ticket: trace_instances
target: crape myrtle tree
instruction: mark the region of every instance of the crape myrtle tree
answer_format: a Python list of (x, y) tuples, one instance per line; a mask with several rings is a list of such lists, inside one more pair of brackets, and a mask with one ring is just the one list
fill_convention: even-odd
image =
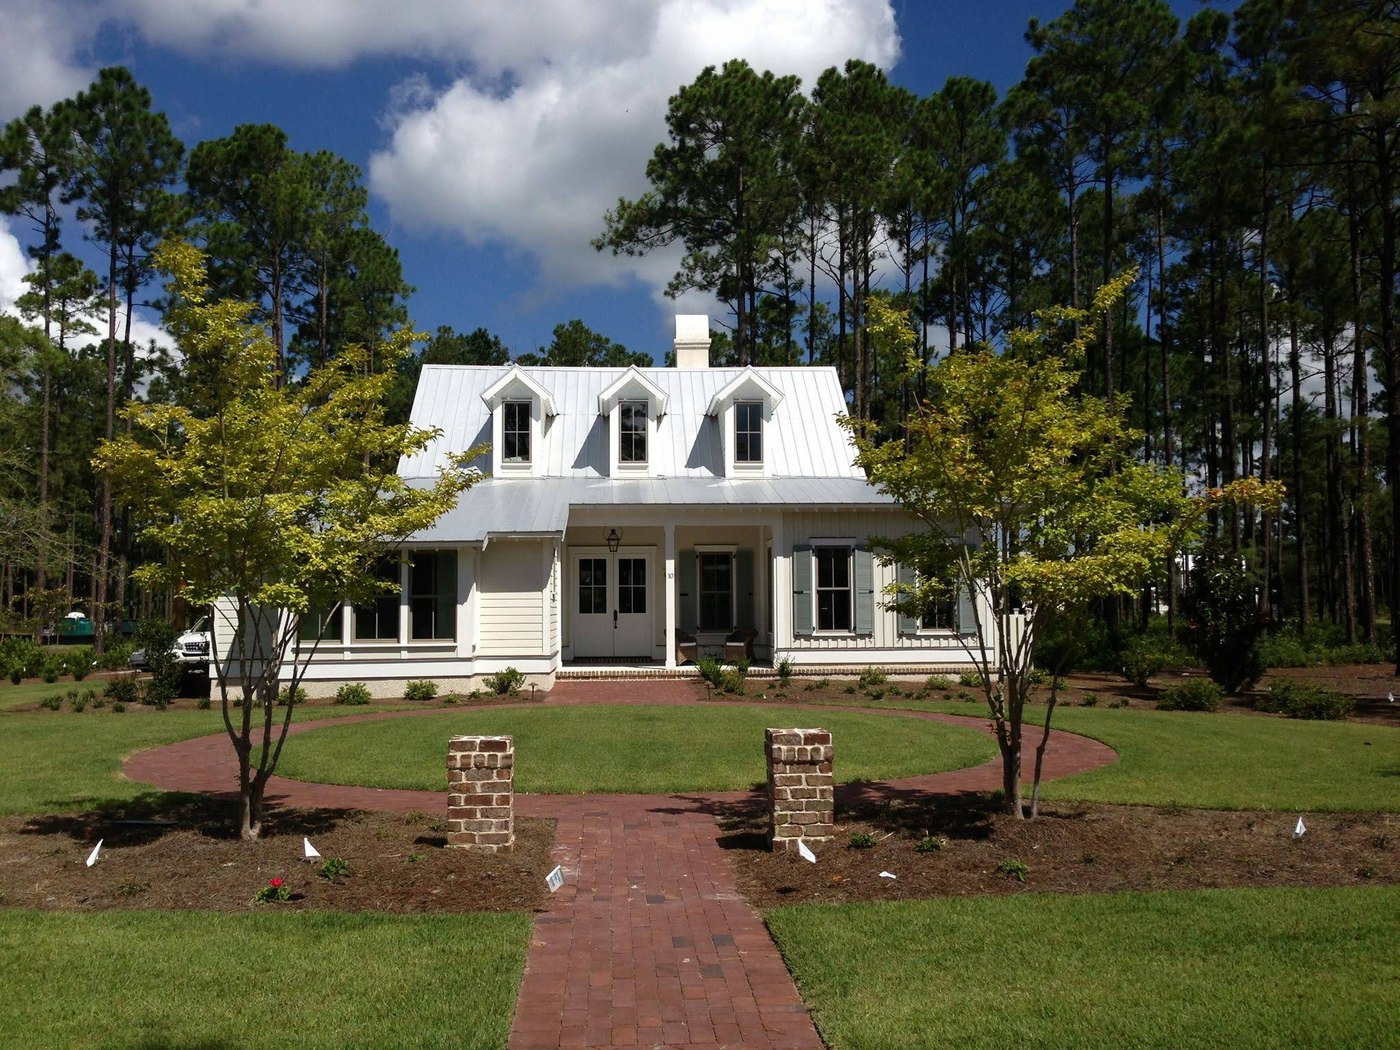
[(386, 587), (375, 569), (410, 534), (433, 523), (477, 477), (454, 460), (431, 489), (412, 489), (394, 474), (398, 458), (421, 450), (436, 433), (386, 421), (384, 402), (396, 361), (408, 352), (414, 334), (405, 330), (372, 351), (391, 367), (373, 375), (362, 366), (371, 349), (350, 345), (296, 383), (281, 383), (279, 347), (261, 322), (252, 301), (211, 299), (204, 256), (189, 244), (171, 241), (160, 248), (157, 263), (170, 276), (168, 324), (184, 355), (189, 396), (185, 404), (135, 404), (124, 410), (132, 430), (100, 445), (93, 462), (131, 505), (143, 538), (163, 548), (167, 557), (136, 569), (142, 582), (178, 586), (192, 603), (213, 604), (230, 641), (218, 651), (221, 712), (239, 764), (240, 832), (245, 841), (259, 838), (265, 787), (276, 768), (291, 720), (292, 704), (277, 715), (278, 686), (297, 690), (314, 645), (287, 659), (307, 613), (369, 598)]
[[(1137, 592), (1200, 527), (1208, 501), (1223, 498), (1277, 499), (1276, 487), (1247, 481), (1198, 501), (1187, 497), (1178, 472), (1131, 458), (1138, 437), (1103, 399), (1076, 393), (1086, 342), (1135, 277), (1130, 271), (1101, 288), (1088, 311), (1057, 309), (1040, 313), (1036, 326), (1011, 333), (1005, 353), (969, 352), (952, 355), (925, 372), (927, 396), (906, 417), (907, 439), (876, 443), (869, 428), (848, 418), (858, 449), (857, 461), (880, 490), (894, 497), (920, 522), (921, 529), (893, 540), (872, 540), (884, 559), (914, 569), (914, 580), (893, 587), (890, 604), (904, 615), (921, 617), (953, 591), (980, 594), (986, 601), (971, 603), (975, 623), (962, 637), (980, 676), (1003, 763), (1003, 788), (1008, 812), (1023, 817), (1022, 774), (1024, 716), (1031, 689), (1033, 639), (1057, 617), (1081, 611), (1094, 599)], [(910, 369), (920, 369), (913, 332), (903, 314), (872, 298), (870, 329), (875, 340), (900, 347)], [(1053, 685), (1036, 756), (1030, 815), (1035, 816), (1041, 765), (1056, 699)]]

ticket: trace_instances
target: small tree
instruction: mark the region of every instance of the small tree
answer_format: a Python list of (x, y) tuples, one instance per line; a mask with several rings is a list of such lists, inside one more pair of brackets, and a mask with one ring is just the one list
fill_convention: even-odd
[[(1023, 715), (1031, 690), (1033, 639), (1053, 618), (1084, 609), (1092, 599), (1133, 594), (1200, 525), (1202, 501), (1188, 499), (1179, 474), (1132, 459), (1135, 436), (1102, 399), (1076, 394), (1079, 373), (1066, 362), (1083, 354), (1084, 343), (1130, 282), (1129, 273), (1099, 291), (1091, 311), (1054, 310), (1042, 315), (1037, 328), (1013, 333), (1006, 353), (956, 353), (926, 371), (928, 397), (906, 417), (907, 439), (877, 444), (868, 428), (848, 420), (856, 439), (859, 462), (875, 485), (892, 496), (924, 525), (921, 530), (890, 541), (873, 541), (885, 558), (916, 569), (916, 583), (894, 587), (891, 604), (906, 615), (921, 616), (954, 589), (980, 597), (971, 604), (973, 623), (960, 625), (965, 648), (980, 673), (1003, 764), (1003, 787), (1008, 811), (1022, 817)], [(901, 313), (872, 300), (871, 335), (901, 350), (911, 370), (920, 367), (911, 355), (914, 335)], [(1034, 817), (1043, 757), (1056, 700), (1052, 686), (1036, 760), (1031, 806)], [(1214, 495), (1258, 494), (1258, 483), (1242, 483), (1239, 492)], [(1062, 336), (1077, 319), (1083, 338)]]
[(279, 349), (255, 318), (253, 303), (210, 300), (204, 258), (196, 248), (173, 241), (157, 252), (158, 267), (171, 276), (172, 307), (166, 319), (185, 356), (186, 404), (133, 405), (126, 410), (133, 431), (99, 446), (94, 466), (112, 479), (132, 508), (144, 538), (168, 552), (166, 560), (136, 570), (143, 583), (176, 585), (195, 604), (211, 604), (232, 639), (216, 653), (223, 720), (239, 761), (240, 833), (246, 841), (259, 837), (264, 792), (285, 744), (293, 707), (277, 711), (279, 684), (295, 693), (305, 672), (307, 653), (286, 660), (307, 610), (365, 600), (384, 587), (374, 568), (407, 536), (433, 523), (476, 478), (455, 461), (431, 489), (413, 489), (394, 474), (398, 458), (421, 450), (435, 433), (385, 422), (384, 396), (397, 362), (409, 349), (414, 333), (403, 332), (372, 352), (384, 371), (368, 375), (369, 350), (350, 346), (328, 364), (283, 387), (278, 382)]

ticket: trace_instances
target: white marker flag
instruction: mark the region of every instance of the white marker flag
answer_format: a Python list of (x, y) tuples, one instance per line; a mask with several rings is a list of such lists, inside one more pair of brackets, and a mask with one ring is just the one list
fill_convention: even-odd
[(320, 859), (322, 855), (316, 850), (307, 837), (304, 837), (304, 859)]
[(897, 878), (896, 875), (887, 871), (882, 871), (879, 873), (879, 877), (888, 879), (893, 880)]
[(1390, 703), (1396, 703), (1396, 699), (1393, 692), (1388, 692), (1387, 696)]
[(551, 893), (555, 892), (562, 887), (564, 880), (564, 876), (561, 866), (556, 866), (546, 877), (546, 884)]
[(810, 863), (816, 864), (817, 859), (814, 853), (808, 848), (803, 840), (798, 839), (798, 852), (800, 857)]
[(1293, 837), (1295, 840), (1303, 837), (1307, 830), (1302, 816), (1299, 817), (1293, 833)]
[(86, 867), (93, 867), (97, 861), (105, 839), (101, 839), (90, 853), (86, 860)]

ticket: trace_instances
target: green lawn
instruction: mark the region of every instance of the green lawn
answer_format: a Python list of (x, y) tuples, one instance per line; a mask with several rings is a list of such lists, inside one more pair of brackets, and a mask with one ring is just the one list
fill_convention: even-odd
[(268, 1048), (417, 1047), (504, 1048), (530, 934), (530, 918), (522, 914), (419, 916), (266, 911), (245, 915), (175, 912), (38, 913), (0, 910), (0, 959), (4, 959), (5, 989), (0, 998), (0, 1047), (75, 1046), (261, 1050)]
[(429, 790), (444, 789), (446, 746), (451, 735), (514, 735), (517, 790), (547, 793), (616, 792), (663, 792), (746, 789), (766, 779), (762, 735), (766, 726), (817, 725), (833, 731), (836, 748), (835, 774), (838, 781), (890, 778), (969, 766), (989, 759), (996, 751), (991, 741), (977, 731), (910, 719), (891, 719), (854, 712), (806, 712), (794, 722), (787, 711), (716, 705), (700, 707), (599, 706), (451, 712), (436, 716), (321, 729), (301, 736), (285, 751), (281, 771), (287, 776), (314, 781)]
[[(124, 757), (145, 748), (225, 731), (218, 707), (208, 710), (158, 710), (133, 706), (118, 715), (109, 706), (77, 713), (71, 711), (0, 714), (0, 814), (23, 814), (87, 808), (106, 801), (130, 799), (149, 791), (149, 786), (126, 780), (120, 772)], [(403, 707), (402, 703), (359, 707), (297, 708), (297, 719), (334, 717)], [(11, 690), (30, 688), (9, 686), (0, 689), (0, 708)]]
[[(1213, 808), (1336, 811), (1400, 811), (1400, 729), (1366, 723), (1313, 722), (1226, 713), (1160, 712), (1154, 710), (1062, 707), (1055, 712), (1052, 728), (1083, 734), (1106, 743), (1118, 753), (1119, 760), (1111, 766), (1044, 785), (1041, 796), (1048, 799)], [(985, 718), (985, 703), (901, 699), (880, 702), (854, 697), (836, 702), (855, 707), (900, 708)], [(1044, 708), (1031, 707), (1026, 710), (1025, 776), (1029, 783)]]
[(52, 684), (41, 682), (26, 682), (18, 685), (6, 684), (0, 688), (0, 712), (13, 710), (18, 707), (36, 705), (49, 696), (56, 695), (66, 696), (69, 691), (76, 689), (81, 693), (90, 689), (100, 696), (105, 685), (105, 680), (89, 676), (79, 683), (66, 678)]
[(1400, 1027), (1400, 888), (1251, 890), (1071, 896), (1036, 895), (836, 906), (807, 905), (774, 910), (767, 920), (831, 1050), (898, 1050), (902, 1048), (1054, 1046), (1081, 1050), (1134, 1048), (1354, 1048), (1364, 1050), (1393, 1044)]

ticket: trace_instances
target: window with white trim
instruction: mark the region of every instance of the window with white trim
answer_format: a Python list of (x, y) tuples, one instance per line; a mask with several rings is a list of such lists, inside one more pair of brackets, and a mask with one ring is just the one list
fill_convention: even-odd
[(623, 464), (644, 465), (648, 460), (648, 451), (647, 446), (649, 406), (646, 401), (623, 401), (618, 403), (619, 423), (619, 462)]
[(698, 611), (697, 626), (700, 631), (729, 631), (734, 625), (734, 555), (730, 552), (702, 551), (697, 553), (698, 563)]
[(452, 550), (414, 551), (411, 555), (409, 578), (410, 638), (414, 640), (450, 640), (455, 638), (457, 595), (457, 553)]
[(852, 548), (848, 546), (818, 546), (813, 549), (815, 565), (815, 627), (817, 631), (850, 632), (854, 629), (853, 608)]
[(367, 602), (354, 606), (352, 619), (354, 641), (397, 641), (399, 636), (400, 576), (399, 560), (396, 556), (382, 559), (375, 568), (375, 575), (384, 588)]
[(736, 464), (762, 465), (763, 461), (763, 403), (756, 401), (736, 401), (733, 406), (735, 443), (734, 460)]
[(920, 619), (919, 626), (920, 631), (951, 631), (957, 629), (956, 615), (957, 605), (952, 588), (948, 588), (933, 605), (926, 608)]
[(531, 427), (532, 405), (531, 401), (504, 401), (501, 406), (502, 416), (502, 459), (504, 463), (527, 464), (531, 463)]

